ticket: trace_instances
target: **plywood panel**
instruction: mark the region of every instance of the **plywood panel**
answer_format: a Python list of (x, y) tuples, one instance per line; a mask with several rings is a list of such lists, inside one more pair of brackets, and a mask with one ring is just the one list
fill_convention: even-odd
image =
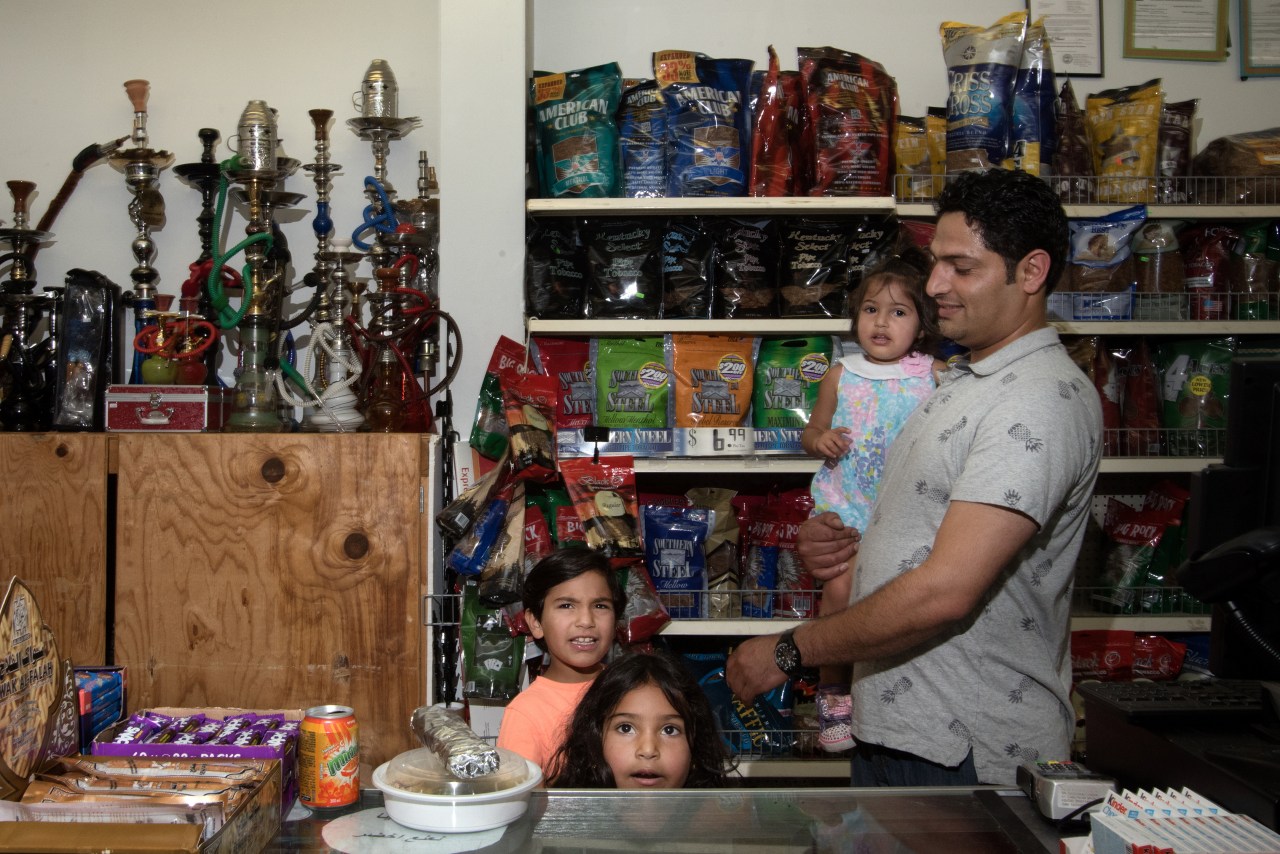
[(115, 645), (117, 662), (129, 666), (130, 709), (152, 705), (275, 708), (334, 703), (354, 706), (359, 721), (365, 770), (414, 745), (407, 726), (410, 713), (425, 700), (425, 629), (420, 611), (426, 578), (419, 507), (424, 439), (416, 435), (125, 435), (120, 437)]
[(32, 591), (57, 641), (61, 656), (78, 665), (102, 665), (106, 654), (107, 550), (107, 438), (106, 434), (0, 433), (0, 577), (19, 576)]

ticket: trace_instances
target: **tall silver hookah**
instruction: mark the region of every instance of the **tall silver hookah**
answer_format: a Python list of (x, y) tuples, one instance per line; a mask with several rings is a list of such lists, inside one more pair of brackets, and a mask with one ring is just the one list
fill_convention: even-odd
[[(132, 147), (115, 151), (108, 160), (112, 167), (123, 173), (132, 198), (128, 207), (130, 219), (137, 231), (130, 247), (137, 265), (131, 270), (132, 296), (126, 298), (134, 310), (135, 334), (155, 322), (157, 307), (157, 272), (152, 266), (156, 246), (151, 237), (151, 229), (163, 227), (165, 219), (164, 200), (157, 187), (161, 171), (173, 163), (174, 155), (167, 151), (150, 149), (147, 131), (149, 80), (131, 79), (123, 84), (133, 109)], [(142, 383), (141, 368), (143, 354), (136, 351), (129, 383), (136, 384)]]
[(315, 131), (316, 161), (302, 167), (314, 176), (317, 214), (312, 223), (317, 239), (316, 263), (312, 273), (324, 282), (312, 322), (308, 359), (315, 365), (309, 376), (314, 399), (300, 399), (296, 402), (307, 411), (301, 429), (311, 432), (344, 432), (360, 429), (365, 419), (358, 409), (358, 399), (352, 388), (360, 379), (361, 363), (355, 353), (345, 319), (353, 309), (356, 293), (350, 270), (364, 257), (362, 253), (352, 251), (350, 239), (333, 239), (334, 226), (329, 210), (331, 179), (342, 167), (330, 161), (328, 128), (332, 110), (314, 109), (309, 111)]
[(237, 326), (241, 350), (232, 408), (224, 432), (280, 432), (287, 426), (281, 415), (281, 400), (277, 392), (276, 376), (280, 370), (279, 333), (287, 270), (285, 260), (267, 249), (273, 238), (273, 211), (298, 203), (305, 196), (276, 189), (283, 179), (297, 170), (298, 162), (280, 155), (276, 116), (263, 100), (250, 100), (239, 118), (235, 165), (227, 171), (228, 180), (242, 185), (232, 195), (246, 206), (248, 221), (244, 249), (246, 258), (245, 305)]

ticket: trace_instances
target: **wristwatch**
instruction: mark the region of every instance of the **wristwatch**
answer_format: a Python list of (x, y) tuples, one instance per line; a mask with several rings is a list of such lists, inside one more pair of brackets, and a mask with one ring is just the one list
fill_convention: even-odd
[(791, 629), (781, 634), (774, 647), (774, 661), (779, 670), (791, 677), (797, 676), (803, 667), (800, 652), (794, 641), (795, 630)]

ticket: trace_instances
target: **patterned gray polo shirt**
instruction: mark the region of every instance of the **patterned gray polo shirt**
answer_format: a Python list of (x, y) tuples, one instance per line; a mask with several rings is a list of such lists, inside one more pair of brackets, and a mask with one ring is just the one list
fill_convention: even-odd
[(854, 734), (858, 740), (903, 750), (949, 767), (958, 764), (972, 748), (980, 781), (1012, 785), (1017, 764), (1038, 758), (1066, 760), (1075, 721), (1070, 703), (1069, 604), (1075, 562), (1086, 525), (1101, 452), (1101, 410), (1094, 386), (1071, 360), (1053, 328), (1043, 328), (1022, 337), (977, 363), (952, 365), (931, 398), (913, 414), (890, 449), (879, 498), (858, 554), (852, 601), (859, 600), (927, 559), (950, 500), (1010, 507), (1032, 518), (1040, 527), (968, 618), (932, 641), (892, 658), (856, 664), (854, 671)]

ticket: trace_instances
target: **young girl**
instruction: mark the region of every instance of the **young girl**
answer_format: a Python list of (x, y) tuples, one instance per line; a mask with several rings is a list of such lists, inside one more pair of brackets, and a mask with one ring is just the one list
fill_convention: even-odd
[[(836, 511), (845, 525), (864, 531), (873, 508), (887, 449), (912, 411), (933, 392), (937, 372), (945, 366), (927, 354), (939, 343), (935, 304), (925, 293), (931, 262), (924, 251), (910, 247), (869, 267), (849, 303), (855, 313), (853, 332), (862, 352), (841, 358), (821, 380), (817, 400), (801, 439), (806, 454), (826, 460), (810, 484), (816, 513)], [(834, 753), (854, 746), (851, 729), (850, 669), (836, 666), (820, 668), (818, 699), (821, 746)], [(852, 583), (851, 572), (824, 583), (819, 611), (822, 616), (840, 611), (849, 605)]]
[(723, 787), (731, 765), (728, 751), (720, 735), (709, 701), (691, 673), (677, 660), (662, 652), (633, 652), (615, 660), (586, 692), (573, 716), (563, 746), (552, 762), (551, 785), (563, 788), (661, 789)]
[(541, 560), (530, 571), (522, 587), (526, 624), (549, 658), (547, 668), (506, 706), (496, 743), (531, 760), (544, 769), (561, 744), (567, 724), (582, 697), (604, 666), (603, 662), (612, 645), (617, 617), (624, 612), (626, 596), (607, 557), (599, 552), (583, 548), (567, 548), (556, 551)]

